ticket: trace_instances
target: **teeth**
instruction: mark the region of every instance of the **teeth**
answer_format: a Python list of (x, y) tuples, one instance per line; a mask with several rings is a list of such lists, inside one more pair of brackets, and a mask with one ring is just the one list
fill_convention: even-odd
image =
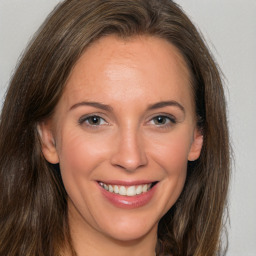
[(152, 183), (148, 184), (139, 185), (135, 186), (136, 185), (128, 186), (112, 185), (104, 184), (103, 182), (99, 182), (99, 185), (109, 192), (119, 194), (123, 196), (132, 196), (139, 195), (146, 192), (151, 189), (152, 185)]
[(114, 193), (118, 194), (119, 193), (119, 189), (117, 185), (115, 185), (114, 188)]
[(145, 184), (142, 188), (142, 192), (147, 192), (148, 188), (147, 184), (146, 186)]
[(114, 189), (110, 184), (109, 187), (108, 191), (110, 192), (114, 192)]
[(136, 194), (141, 194), (142, 192), (142, 186), (138, 186), (136, 189)]
[(128, 197), (129, 196), (135, 196), (136, 195), (136, 191), (135, 186), (131, 186), (129, 187), (128, 187), (126, 191)]
[(119, 190), (119, 194), (122, 195), (126, 195), (127, 194), (126, 189), (124, 186), (121, 186)]

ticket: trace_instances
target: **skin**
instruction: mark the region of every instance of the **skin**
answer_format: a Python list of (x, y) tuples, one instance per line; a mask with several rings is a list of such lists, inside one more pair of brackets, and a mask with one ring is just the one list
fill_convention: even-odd
[[(51, 163), (59, 163), (63, 180), (68, 196), (68, 205), (70, 226), (75, 248), (79, 256), (93, 255), (97, 256), (114, 255), (126, 256), (131, 255), (155, 255), (154, 251), (157, 239), (157, 228), (159, 220), (171, 208), (178, 198), (183, 188), (186, 177), (187, 160), (193, 161), (199, 157), (203, 141), (202, 135), (196, 126), (195, 110), (190, 83), (190, 74), (185, 62), (178, 50), (168, 42), (162, 39), (144, 36), (131, 38), (124, 40), (114, 36), (108, 36), (97, 41), (88, 48), (77, 62), (68, 80), (64, 93), (55, 110), (53, 117), (39, 125), (42, 142), (42, 148), (45, 158)], [(116, 206), (109, 202), (102, 194), (98, 182), (103, 181), (116, 180), (127, 181), (150, 180), (158, 182), (152, 198), (146, 205), (129, 209), (124, 209)], [(109, 107), (103, 109), (97, 105), (88, 105), (88, 102), (97, 102)], [(168, 105), (154, 105), (160, 102), (172, 102)], [(97, 116), (95, 125), (89, 115)]]

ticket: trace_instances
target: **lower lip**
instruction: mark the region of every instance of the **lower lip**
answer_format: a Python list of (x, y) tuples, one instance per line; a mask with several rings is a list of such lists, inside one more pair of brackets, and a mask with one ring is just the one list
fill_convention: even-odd
[(119, 208), (130, 209), (132, 209), (144, 206), (150, 202), (155, 192), (157, 184), (150, 189), (150, 190), (139, 195), (133, 196), (123, 196), (118, 194), (112, 193), (99, 186), (104, 197), (111, 203), (115, 206)]

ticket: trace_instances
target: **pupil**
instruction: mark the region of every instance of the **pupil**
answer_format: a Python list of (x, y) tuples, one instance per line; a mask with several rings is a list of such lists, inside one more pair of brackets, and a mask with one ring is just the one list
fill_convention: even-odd
[(99, 118), (94, 116), (94, 117), (91, 118), (91, 123), (94, 124), (98, 124), (99, 120)]
[(163, 124), (164, 122), (165, 124), (165, 118), (161, 116), (157, 117), (157, 123)]

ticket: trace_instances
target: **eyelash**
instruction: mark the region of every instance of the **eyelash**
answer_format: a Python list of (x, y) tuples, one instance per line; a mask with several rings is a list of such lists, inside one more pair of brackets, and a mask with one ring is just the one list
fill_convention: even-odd
[[(97, 126), (106, 125), (108, 124), (106, 120), (100, 116), (95, 114), (91, 115), (89, 115), (81, 117), (78, 122), (80, 125), (85, 124), (90, 127), (97, 128), (99, 127)], [(91, 124), (89, 123), (90, 119), (92, 121), (93, 118), (100, 120), (101, 123), (103, 120), (104, 124)]]
[[(170, 115), (165, 114), (161, 114), (156, 116), (152, 118), (151, 118), (149, 122), (154, 122), (154, 124), (151, 124), (157, 126), (159, 128), (168, 128), (173, 125), (177, 123), (176, 118)], [(157, 118), (160, 118), (166, 121), (165, 122), (164, 124), (157, 124), (153, 121), (157, 121)], [(167, 120), (167, 124), (166, 122)]]
[[(149, 123), (154, 122), (151, 124), (155, 126), (158, 128), (163, 128), (161, 129), (168, 128), (177, 123), (176, 118), (170, 115), (164, 114), (160, 114), (156, 116), (155, 116), (148, 121), (147, 123)], [(78, 122), (80, 125), (84, 124), (89, 127), (93, 128), (97, 128), (100, 126), (104, 125), (108, 125), (107, 121), (99, 115), (93, 114), (94, 115), (89, 115), (81, 117)], [(91, 122), (93, 118), (100, 120), (100, 122), (99, 124), (95, 123), (90, 123), (90, 120)], [(157, 121), (157, 117), (159, 122), (159, 118), (163, 119), (164, 123), (162, 124), (156, 124), (155, 121)], [(101, 123), (104, 122), (104, 124)]]

